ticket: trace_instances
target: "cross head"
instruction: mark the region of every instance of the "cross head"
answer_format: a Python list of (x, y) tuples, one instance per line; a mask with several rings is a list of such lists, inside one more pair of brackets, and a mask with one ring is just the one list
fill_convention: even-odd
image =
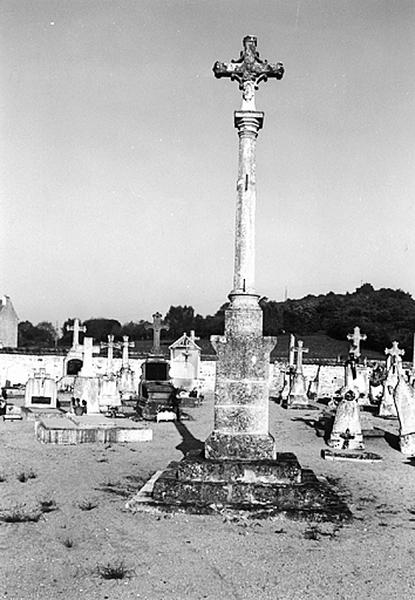
[(213, 71), (216, 78), (227, 77), (239, 83), (239, 88), (242, 92), (243, 102), (242, 109), (255, 110), (255, 90), (257, 90), (260, 82), (265, 81), (269, 78), (275, 78), (279, 80), (283, 77), (284, 71), (283, 63), (270, 63), (260, 58), (257, 48), (257, 37), (250, 35), (244, 37), (242, 42), (243, 48), (238, 59), (227, 63), (216, 61), (213, 67)]
[(347, 334), (347, 339), (351, 342), (351, 346), (349, 352), (349, 353), (354, 355), (355, 358), (359, 358), (361, 354), (360, 351), (360, 342), (367, 340), (367, 334), (360, 334), (360, 329), (357, 325), (354, 329), (352, 334)]
[(302, 345), (305, 343), (301, 340), (298, 340), (297, 345), (297, 347), (294, 347), (294, 351), (297, 355), (297, 359), (296, 370), (297, 374), (302, 372), (302, 365), (303, 353), (308, 353), (310, 348), (306, 348)]
[(79, 333), (81, 332), (86, 333), (87, 329), (86, 326), (80, 326), (80, 321), (78, 318), (74, 318), (73, 326), (67, 326), (67, 331), (73, 331), (73, 339), (72, 346), (76, 348), (79, 344)]
[(393, 340), (392, 344), (392, 348), (388, 349), (385, 349), (385, 353), (392, 363), (393, 364), (395, 364), (402, 361), (401, 357), (405, 354), (405, 350), (401, 349), (399, 349), (399, 342)]

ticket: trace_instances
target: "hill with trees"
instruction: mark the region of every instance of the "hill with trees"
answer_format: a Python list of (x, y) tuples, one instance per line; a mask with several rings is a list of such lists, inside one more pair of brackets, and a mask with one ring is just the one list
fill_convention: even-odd
[[(365, 348), (381, 352), (395, 340), (399, 341), (401, 347), (405, 349), (407, 357), (411, 356), (415, 329), (415, 302), (411, 295), (403, 291), (386, 288), (375, 290), (371, 284), (366, 283), (352, 293), (338, 294), (331, 292), (324, 295), (309, 295), (300, 299), (288, 299), (282, 303), (263, 297), (260, 302), (264, 315), (264, 334), (282, 337), (291, 333), (301, 337), (310, 336), (324, 336), (344, 342), (355, 326), (359, 326), (362, 332), (367, 334)], [(226, 302), (212, 315), (203, 316), (195, 313), (193, 306), (171, 306), (163, 319), (170, 329), (161, 331), (162, 340), (174, 341), (184, 332), (195, 330), (197, 336), (203, 340), (208, 338), (213, 334), (223, 334)], [(106, 341), (108, 334), (113, 334), (118, 341), (126, 334), (132, 340), (140, 341), (151, 340), (152, 336), (151, 324), (144, 320), (122, 324), (114, 319), (92, 318), (83, 322), (87, 327), (87, 335), (92, 336), (97, 342)], [(60, 336), (49, 322), (43, 322), (35, 326), (28, 321), (19, 323), (19, 346), (24, 347), (34, 346), (51, 347), (57, 342), (59, 346), (70, 347), (73, 333), (67, 331), (67, 326), (73, 324), (73, 318), (66, 320)]]

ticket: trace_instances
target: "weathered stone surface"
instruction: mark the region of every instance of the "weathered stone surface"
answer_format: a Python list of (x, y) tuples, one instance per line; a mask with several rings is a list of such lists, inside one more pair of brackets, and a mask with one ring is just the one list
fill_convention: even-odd
[[(259, 480), (249, 481), (232, 478), (238, 475), (234, 465), (226, 465), (230, 470), (224, 473), (225, 480), (206, 479), (213, 473), (208, 471), (217, 467), (206, 467), (206, 472), (194, 472), (193, 468), (197, 469), (197, 462), (184, 458), (182, 464), (172, 463), (155, 482), (152, 494), (152, 501), (159, 502), (165, 505), (206, 508), (225, 507), (253, 511), (259, 508), (272, 508), (276, 513), (280, 511), (298, 513), (337, 513), (350, 517), (350, 513), (344, 503), (334, 491), (325, 484), (318, 481), (312, 473), (304, 472), (304, 477), (296, 473), (297, 481), (286, 483), (269, 483)], [(295, 457), (285, 462), (285, 467), (289, 468), (290, 462), (298, 470), (298, 464)], [(259, 467), (259, 462), (247, 464), (255, 470)], [(240, 475), (247, 465), (238, 466)], [(192, 479), (181, 479), (188, 474)], [(274, 467), (269, 463), (268, 468), (272, 471)]]
[(324, 460), (337, 461), (365, 462), (378, 462), (382, 460), (381, 456), (372, 452), (362, 451), (349, 451), (333, 450), (323, 449), (321, 455)]
[(364, 450), (364, 445), (360, 422), (360, 410), (354, 393), (350, 389), (345, 393), (345, 397), (341, 400), (337, 409), (331, 434), (328, 444), (333, 448), (339, 449), (360, 450)]
[(213, 431), (205, 442), (205, 452), (206, 458), (214, 460), (274, 460), (276, 456), (275, 442), (273, 438), (270, 434), (261, 435), (257, 434), (233, 433), (232, 434)]
[(231, 482), (270, 483), (287, 484), (301, 482), (301, 468), (294, 454), (290, 453), (278, 453), (275, 461), (268, 460), (258, 461), (219, 461), (205, 460), (202, 456), (192, 457), (188, 457), (177, 463), (171, 463), (168, 468), (177, 468), (177, 478), (181, 480), (195, 480)]

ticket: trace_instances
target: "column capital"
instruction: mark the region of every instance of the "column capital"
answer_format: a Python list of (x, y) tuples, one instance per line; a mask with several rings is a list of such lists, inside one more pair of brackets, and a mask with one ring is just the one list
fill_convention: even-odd
[(247, 132), (258, 134), (256, 133), (262, 128), (263, 124), (264, 116), (264, 112), (260, 111), (251, 111), (241, 110), (239, 111), (234, 111), (234, 126), (239, 130), (239, 134)]

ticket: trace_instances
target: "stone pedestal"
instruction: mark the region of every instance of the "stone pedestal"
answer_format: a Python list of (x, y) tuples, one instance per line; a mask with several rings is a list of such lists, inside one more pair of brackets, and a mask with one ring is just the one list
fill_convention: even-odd
[(258, 304), (258, 296), (246, 294), (231, 295), (231, 306), (225, 313), (225, 336), (212, 336), (211, 341), (218, 356), (215, 391), (214, 430), (205, 442), (205, 458), (216, 460), (246, 460), (275, 459), (276, 454), (274, 438), (269, 434), (269, 355), (276, 343), (276, 338), (262, 337), (262, 311)]
[(307, 393), (307, 389), (305, 377), (302, 373), (295, 373), (293, 377), (292, 382), (291, 388), (288, 395), (287, 404), (289, 408), (308, 408), (309, 404)]

